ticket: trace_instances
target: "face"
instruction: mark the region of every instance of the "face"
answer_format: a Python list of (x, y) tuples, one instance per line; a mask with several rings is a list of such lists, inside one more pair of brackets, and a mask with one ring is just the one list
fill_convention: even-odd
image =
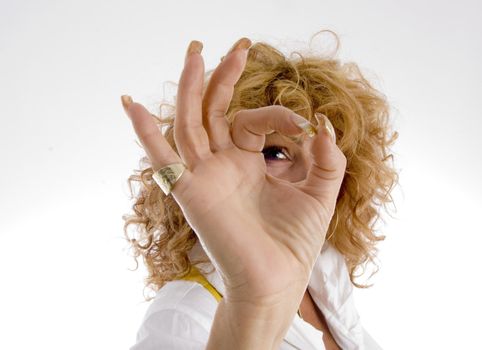
[(310, 150), (312, 139), (306, 135), (297, 138), (284, 136), (276, 132), (266, 136), (265, 145), (263, 151), (268, 173), (273, 176), (291, 182), (298, 182), (304, 180), (311, 165), (312, 161)]

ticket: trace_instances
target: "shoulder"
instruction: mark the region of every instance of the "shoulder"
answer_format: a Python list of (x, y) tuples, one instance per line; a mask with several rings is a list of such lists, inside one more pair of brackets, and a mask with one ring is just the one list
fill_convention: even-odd
[(178, 280), (168, 282), (157, 292), (156, 296), (148, 308), (137, 334), (136, 344), (130, 350), (167, 349), (204, 349), (207, 343), (212, 322), (217, 307), (217, 303), (213, 296), (198, 283), (191, 281)]
[[(209, 292), (197, 282), (182, 280), (174, 280), (166, 283), (157, 293), (154, 299), (147, 310), (146, 317), (148, 317), (152, 314), (164, 310), (175, 310), (195, 316), (202, 316), (209, 320), (213, 317), (217, 307), (217, 302)], [(203, 319), (199, 321), (205, 321)]]

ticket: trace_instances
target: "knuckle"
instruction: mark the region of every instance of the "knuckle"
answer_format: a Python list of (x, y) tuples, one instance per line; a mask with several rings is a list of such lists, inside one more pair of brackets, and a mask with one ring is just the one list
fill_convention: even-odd
[(140, 131), (138, 136), (147, 141), (153, 142), (154, 141), (159, 137), (157, 130), (154, 130), (150, 128), (148, 129), (144, 129)]
[(343, 165), (341, 166), (346, 167), (347, 163), (347, 159), (344, 153), (340, 150), (339, 150), (338, 154), (339, 153), (338, 157), (340, 165)]
[(133, 102), (129, 108), (131, 113), (133, 114), (137, 114), (137, 115), (142, 113), (143, 111), (143, 107), (140, 103), (136, 102)]
[(293, 111), (286, 107), (281, 105), (273, 105), (266, 108), (268, 108), (272, 111), (271, 112), (282, 115), (284, 115), (288, 116), (293, 113)]
[(225, 114), (224, 109), (218, 106), (214, 106), (214, 107), (207, 108), (204, 112), (205, 116), (208, 118), (217, 118), (224, 117)]
[(233, 116), (232, 114), (233, 122), (241, 115), (243, 114), (241, 113), (245, 110), (239, 110), (235, 112), (234, 112)]
[(239, 123), (240, 111), (236, 111), (232, 116), (231, 121), (231, 128), (234, 129), (236, 128)]

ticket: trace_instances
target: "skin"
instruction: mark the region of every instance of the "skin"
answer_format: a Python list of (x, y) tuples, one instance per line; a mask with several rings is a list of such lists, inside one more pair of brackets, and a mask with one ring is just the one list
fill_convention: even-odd
[[(266, 135), (266, 140), (263, 152), (267, 169), (267, 173), (278, 178), (291, 182), (298, 182), (304, 180), (313, 162), (313, 160), (309, 152), (312, 141), (309, 137), (303, 136), (295, 140), (284, 137), (277, 133)], [(311, 296), (308, 290), (306, 290), (300, 305), (300, 311), (304, 321), (323, 332), (323, 341), (327, 350), (335, 350), (340, 349), (331, 334), (325, 319), (321, 311), (316, 305)]]
[[(240, 48), (228, 53), (212, 75), (205, 96), (201, 95), (205, 65), (199, 51), (187, 54), (178, 87), (174, 136), (179, 155), (175, 153), (162, 135), (144, 106), (124, 98), (124, 106), (136, 133), (152, 163), (155, 170), (172, 163), (183, 162), (187, 168), (170, 193), (179, 205), (186, 219), (197, 235), (207, 254), (222, 276), (226, 289), (224, 297), (219, 304), (214, 318), (207, 349), (276, 349), (282, 341), (305, 294), (312, 268), (324, 242), (326, 233), (335, 209), (336, 199), (345, 173), (346, 158), (322, 126), (305, 147), (312, 160), (303, 178), (302, 168), (290, 172), (284, 168), (273, 169), (275, 175), (284, 174), (297, 183), (270, 174), (262, 152), (268, 134), (274, 131), (284, 135), (298, 136), (303, 130), (291, 119), (295, 114), (283, 106), (271, 106), (236, 112), (231, 130), (225, 117), (234, 89), (246, 63), (247, 51)], [(300, 115), (297, 121), (306, 121)]]

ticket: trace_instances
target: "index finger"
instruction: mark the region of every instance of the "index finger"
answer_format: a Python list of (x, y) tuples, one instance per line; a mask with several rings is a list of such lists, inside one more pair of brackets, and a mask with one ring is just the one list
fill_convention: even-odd
[(311, 137), (317, 135), (317, 127), (311, 124), (308, 120), (292, 111), (288, 108), (280, 105), (270, 105), (253, 109), (241, 110), (235, 113), (233, 124), (232, 138), (237, 147), (248, 151), (259, 152), (262, 150), (265, 143), (265, 135), (275, 131), (288, 136), (300, 135), (302, 132)]

